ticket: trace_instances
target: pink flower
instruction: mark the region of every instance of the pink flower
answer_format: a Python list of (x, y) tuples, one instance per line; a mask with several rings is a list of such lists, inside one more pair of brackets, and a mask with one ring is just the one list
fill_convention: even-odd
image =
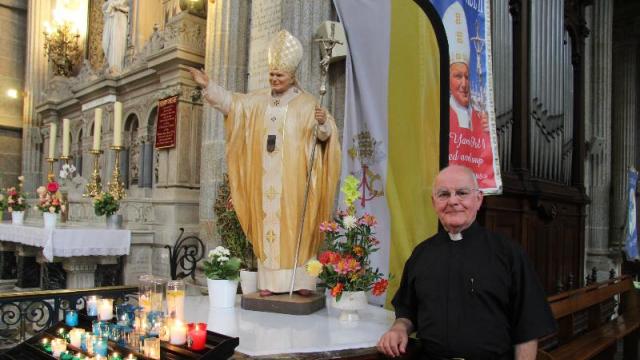
[(337, 233), (338, 231), (338, 224), (334, 222), (325, 221), (320, 224), (319, 228), (321, 232), (328, 232)]
[(341, 259), (338, 263), (334, 265), (334, 270), (340, 274), (346, 274), (350, 272), (354, 272), (360, 269), (361, 267), (360, 263), (354, 258), (350, 257), (346, 257), (346, 258)]
[(365, 214), (361, 219), (360, 217), (359, 223), (362, 225), (366, 225), (370, 227), (373, 227), (377, 225), (377, 220), (374, 215), (369, 214)]

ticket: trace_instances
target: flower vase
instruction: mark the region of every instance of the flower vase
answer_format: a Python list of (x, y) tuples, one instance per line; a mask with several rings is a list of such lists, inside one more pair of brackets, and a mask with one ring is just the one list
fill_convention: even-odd
[(58, 214), (56, 213), (44, 212), (43, 214), (44, 224), (44, 228), (49, 229), (53, 229), (56, 227), (57, 217)]
[(234, 307), (238, 284), (238, 280), (217, 280), (207, 279), (207, 282), (209, 294), (209, 302), (211, 308), (227, 308)]
[(254, 293), (258, 291), (257, 282), (257, 272), (255, 271), (244, 270), (240, 270), (240, 283), (243, 295)]
[(332, 297), (331, 303), (334, 308), (341, 310), (341, 313), (339, 317), (339, 321), (358, 321), (359, 317), (358, 310), (364, 309), (368, 303), (366, 293), (363, 291), (343, 291), (341, 298), (338, 302), (335, 297)]
[(106, 215), (106, 227), (109, 229), (122, 229), (123, 217), (121, 214), (114, 214), (110, 215)]
[(24, 220), (24, 211), (13, 211), (11, 212), (12, 224), (17, 225), (22, 225)]

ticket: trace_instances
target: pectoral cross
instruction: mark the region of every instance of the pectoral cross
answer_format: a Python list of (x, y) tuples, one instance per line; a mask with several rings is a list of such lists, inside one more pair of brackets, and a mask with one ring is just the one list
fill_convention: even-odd
[(273, 243), (275, 241), (276, 237), (275, 232), (273, 230), (269, 230), (266, 235), (266, 239), (268, 242)]

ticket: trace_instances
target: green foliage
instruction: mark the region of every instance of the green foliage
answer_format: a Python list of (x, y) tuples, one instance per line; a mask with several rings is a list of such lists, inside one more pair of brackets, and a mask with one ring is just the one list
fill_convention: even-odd
[(222, 244), (229, 249), (231, 256), (238, 257), (241, 261), (242, 267), (249, 270), (257, 270), (257, 263), (253, 251), (252, 244), (247, 238), (241, 226), (233, 206), (229, 184), (228, 175), (224, 174), (222, 183), (218, 187), (217, 195), (214, 207), (214, 212), (216, 216), (216, 225), (217, 231), (221, 238)]
[(204, 267), (204, 272), (207, 278), (214, 280), (234, 280), (238, 279), (241, 265), (241, 261), (239, 258), (230, 256), (231, 254), (229, 250), (221, 246), (219, 246), (210, 251), (207, 258), (203, 263)]
[(110, 193), (103, 192), (96, 196), (93, 202), (95, 214), (99, 216), (107, 215), (108, 216), (115, 214), (119, 209), (119, 201), (114, 198)]

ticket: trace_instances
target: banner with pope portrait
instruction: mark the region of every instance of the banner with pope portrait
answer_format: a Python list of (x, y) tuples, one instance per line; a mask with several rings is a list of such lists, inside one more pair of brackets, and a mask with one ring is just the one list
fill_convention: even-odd
[(491, 52), (490, 2), (486, 0), (430, 0), (442, 19), (449, 47), (449, 152), (448, 156), (449, 164), (459, 164), (471, 168), (477, 176), (480, 189), (489, 194), (501, 194), (502, 186), (499, 164), (494, 104)]

